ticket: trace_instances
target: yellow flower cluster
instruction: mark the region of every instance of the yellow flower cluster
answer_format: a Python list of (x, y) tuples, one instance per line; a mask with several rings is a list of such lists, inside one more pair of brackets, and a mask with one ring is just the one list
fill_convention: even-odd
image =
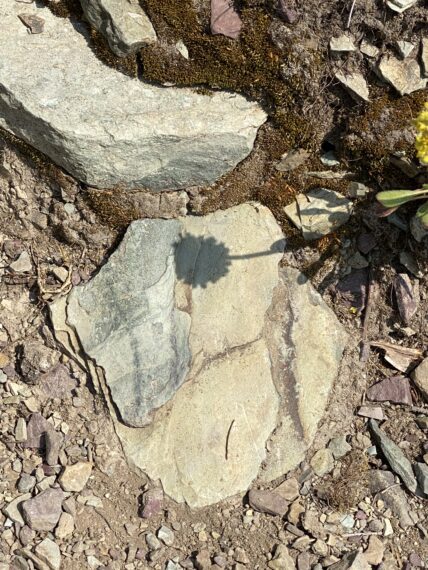
[(415, 125), (418, 131), (416, 138), (415, 146), (417, 151), (417, 155), (423, 164), (428, 164), (428, 102), (425, 102), (424, 109), (419, 115), (415, 121)]

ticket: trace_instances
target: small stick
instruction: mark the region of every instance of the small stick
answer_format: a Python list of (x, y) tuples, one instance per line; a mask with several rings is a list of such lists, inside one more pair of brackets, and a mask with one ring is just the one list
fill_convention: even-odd
[(351, 21), (352, 17), (356, 2), (356, 0), (353, 0), (350, 11), (347, 22), (346, 27), (347, 30), (350, 26)]
[(236, 419), (233, 419), (230, 425), (226, 436), (225, 453), (225, 460), (228, 460), (228, 454), (229, 440), (232, 428), (234, 424), (235, 420)]

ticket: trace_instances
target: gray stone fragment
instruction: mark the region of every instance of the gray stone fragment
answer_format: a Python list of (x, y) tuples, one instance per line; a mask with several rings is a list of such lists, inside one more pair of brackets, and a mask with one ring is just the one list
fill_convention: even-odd
[(329, 151), (321, 155), (320, 159), (322, 164), (332, 167), (340, 165), (340, 161), (339, 161), (335, 152), (333, 151)]
[(125, 188), (141, 186), (156, 190), (183, 188), (188, 186), (209, 184), (233, 168), (250, 153), (259, 126), (266, 120), (266, 115), (257, 103), (248, 101), (240, 95), (216, 91), (209, 96), (195, 93), (192, 89), (157, 87), (124, 75), (102, 63), (89, 46), (87, 27), (53, 15), (48, 8), (37, 3), (27, 6), (31, 13), (42, 15), (46, 22), (44, 34), (29, 35), (16, 16), (20, 6), (13, 0), (2, 0), (0, 8), (0, 125), (40, 150), (78, 179), (92, 186), (107, 188), (119, 185)]
[(389, 471), (378, 470), (374, 469), (369, 471), (368, 477), (369, 489), (373, 496), (388, 488), (395, 484), (395, 478), (393, 473)]
[(31, 272), (33, 267), (30, 257), (27, 251), (23, 251), (20, 255), (17, 260), (10, 264), (10, 268), (15, 272), (20, 273), (27, 272)]
[(401, 527), (406, 528), (414, 525), (414, 521), (412, 520), (406, 493), (402, 488), (397, 485), (392, 484), (392, 486), (389, 486), (378, 495), (378, 498), (384, 501), (385, 505), (389, 508), (398, 519)]
[(379, 469), (374, 469), (369, 472), (368, 482), (371, 494), (383, 500), (385, 504), (394, 514), (398, 519), (402, 528), (406, 528), (414, 524), (410, 515), (410, 509), (406, 493), (395, 481), (394, 474), (389, 471), (382, 471)]
[(256, 511), (269, 514), (275, 516), (284, 516), (288, 510), (289, 502), (278, 493), (274, 491), (253, 489), (249, 491), (248, 500), (251, 507)]
[(284, 154), (279, 162), (275, 166), (276, 169), (281, 172), (287, 172), (295, 169), (301, 166), (309, 159), (310, 153), (304, 149), (292, 149)]
[(64, 496), (62, 489), (49, 489), (42, 492), (38, 495), (24, 502), (22, 505), (23, 518), (30, 528), (37, 531), (50, 531), (54, 529), (61, 515), (61, 507)]
[(36, 546), (35, 551), (36, 555), (44, 562), (46, 563), (51, 570), (59, 570), (61, 565), (61, 555), (60, 550), (57, 544), (49, 538), (45, 538), (43, 541)]
[(31, 493), (27, 493), (20, 496), (11, 501), (3, 510), (3, 512), (8, 518), (24, 527), (25, 523), (21, 514), (22, 504), (24, 502), (31, 498)]
[(369, 101), (369, 91), (367, 83), (364, 77), (361, 73), (351, 73), (347, 74), (340, 72), (335, 73), (335, 77), (346, 89), (353, 98), (358, 101)]
[(58, 480), (63, 490), (67, 492), (79, 492), (83, 490), (91, 474), (93, 466), (91, 462), (84, 461), (80, 461), (72, 465), (68, 465), (65, 467)]
[(424, 463), (414, 463), (414, 469), (419, 485), (420, 490), (428, 497), (428, 466)]
[(363, 554), (359, 551), (354, 551), (348, 554), (347, 554), (338, 562), (328, 567), (332, 570), (370, 570), (370, 566), (366, 560)]
[(18, 443), (22, 443), (26, 441), (27, 439), (27, 428), (26, 423), (24, 418), (18, 418), (15, 429), (15, 439)]
[(62, 434), (53, 430), (46, 433), (46, 464), (52, 466), (58, 464), (58, 457), (60, 449), (64, 439)]
[(382, 561), (384, 556), (385, 546), (381, 539), (376, 536), (377, 535), (373, 535), (369, 537), (368, 546), (364, 553), (364, 557), (370, 565), (375, 566), (379, 565)]
[(298, 228), (302, 229), (303, 237), (307, 240), (317, 239), (334, 231), (339, 227), (348, 221), (352, 210), (352, 203), (346, 198), (337, 192), (323, 188), (319, 188), (297, 196), (296, 201), (285, 207), (284, 211), (287, 216)]
[(338, 459), (346, 455), (352, 448), (350, 444), (346, 440), (346, 436), (340, 436), (330, 440), (328, 447), (333, 454), (334, 458)]
[(356, 50), (354, 40), (350, 35), (344, 34), (339, 37), (330, 39), (330, 48), (331, 52), (341, 53), (342, 52), (351, 52)]
[(282, 497), (288, 501), (292, 501), (296, 499), (299, 495), (299, 484), (296, 478), (287, 479), (277, 487), (275, 488), (275, 492), (282, 496)]
[(143, 495), (143, 506), (141, 514), (142, 518), (150, 518), (159, 515), (162, 511), (163, 506), (164, 496), (162, 489), (157, 488), (153, 488), (146, 491)]
[(369, 420), (369, 425), (375, 442), (380, 448), (383, 454), (387, 460), (391, 468), (403, 481), (406, 486), (411, 492), (415, 492), (417, 487), (417, 482), (413, 472), (412, 465), (398, 446), (379, 428), (378, 424), (374, 419)]
[(428, 231), (418, 216), (413, 216), (410, 221), (410, 230), (415, 240), (420, 243), (428, 236)]
[(6, 564), (4, 568), (3, 569), (3, 565), (0, 562), (0, 570), (27, 570), (31, 569), (24, 557), (20, 556), (15, 556), (13, 561), (13, 565), (6, 567)]
[(18, 16), (21, 21), (28, 29), (29, 33), (34, 34), (38, 34), (43, 32), (44, 28), (44, 22), (43, 18), (33, 14), (22, 13)]
[(348, 190), (349, 196), (354, 198), (363, 197), (371, 191), (370, 188), (363, 184), (358, 182), (354, 181), (350, 183)]
[(348, 263), (351, 268), (358, 269), (362, 269), (368, 267), (369, 264), (366, 258), (359, 252), (356, 252), (349, 258)]
[(24, 343), (23, 350), (23, 354), (21, 362), (21, 369), (26, 381), (32, 383), (36, 382), (40, 374), (46, 372), (59, 361), (60, 353), (49, 348), (39, 341), (34, 341), (32, 342)]
[(46, 447), (46, 436), (47, 432), (55, 430), (54, 429), (53, 425), (46, 420), (40, 413), (33, 413), (31, 416), (27, 426), (27, 438), (24, 444), (25, 447), (43, 449)]
[(427, 79), (422, 78), (420, 67), (417, 61), (412, 59), (410, 60), (403, 61), (391, 56), (384, 56), (378, 65), (377, 69), (382, 78), (393, 86), (401, 96), (425, 88), (427, 84)]
[(381, 421), (384, 419), (384, 414), (382, 408), (378, 406), (369, 406), (365, 405), (360, 407), (358, 411), (358, 415), (363, 417), (370, 418)]
[(55, 536), (60, 539), (63, 539), (69, 536), (73, 533), (75, 525), (74, 524), (74, 517), (70, 514), (66, 512), (63, 512), (60, 517), (57, 527), (55, 529)]
[(36, 478), (33, 476), (23, 472), (18, 483), (18, 488), (19, 492), (23, 493), (27, 493), (33, 489), (36, 483)]
[(377, 57), (379, 54), (380, 49), (364, 40), (363, 40), (360, 45), (360, 50), (362, 53), (368, 57), (373, 58)]
[(409, 56), (415, 47), (415, 44), (412, 43), (404, 40), (400, 40), (396, 42), (397, 47), (401, 57), (404, 59)]
[(428, 402), (428, 358), (425, 358), (415, 369), (412, 373), (412, 379), (414, 383), (423, 396), (424, 400)]
[(421, 60), (423, 76), (424, 77), (428, 78), (428, 38), (424, 37), (421, 41)]
[(152, 533), (147, 533), (146, 536), (146, 542), (148, 547), (150, 551), (159, 550), (162, 546), (162, 545), (159, 539)]
[(294, 561), (289, 552), (287, 546), (281, 544), (277, 544), (275, 551), (274, 559), (268, 562), (268, 568), (272, 570), (295, 570), (296, 567)]
[(331, 449), (325, 448), (317, 451), (310, 461), (310, 464), (316, 475), (322, 476), (332, 471), (334, 467), (334, 458)]
[(119, 57), (125, 57), (136, 52), (144, 46), (156, 42), (157, 38), (156, 33), (148, 17), (139, 4), (138, 0), (80, 0), (85, 16), (90, 24), (106, 38), (112, 51)]
[(399, 13), (403, 13), (403, 12), (411, 7), (415, 4), (416, 4), (417, 0), (387, 0), (386, 5), (392, 10)]
[(174, 532), (168, 527), (164, 525), (162, 525), (159, 529), (157, 533), (157, 535), (158, 539), (162, 541), (166, 546), (172, 546), (174, 543), (175, 535), (174, 537)]
[(403, 376), (396, 375), (391, 377), (382, 379), (382, 380), (369, 387), (367, 391), (367, 398), (372, 401), (376, 401), (380, 402), (389, 401), (395, 403), (400, 403), (410, 405), (414, 404), (413, 403), (409, 380)]
[(236, 40), (239, 37), (242, 26), (242, 21), (235, 5), (228, 0), (211, 0), (211, 9), (210, 28), (212, 34), (221, 34)]
[(46, 399), (50, 398), (67, 399), (71, 398), (71, 391), (77, 387), (77, 382), (71, 377), (67, 368), (62, 364), (58, 364), (36, 379), (37, 387), (42, 398)]

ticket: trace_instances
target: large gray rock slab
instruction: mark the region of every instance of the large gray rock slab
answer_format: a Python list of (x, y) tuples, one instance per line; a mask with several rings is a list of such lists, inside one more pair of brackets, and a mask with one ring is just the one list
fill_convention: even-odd
[(144, 46), (156, 42), (157, 38), (156, 33), (148, 17), (139, 4), (138, 0), (80, 0), (85, 15), (90, 24), (106, 38), (112, 51), (121, 58), (136, 52)]
[(88, 42), (88, 31), (84, 25), (54, 16), (49, 9), (37, 3), (26, 5), (25, 11), (45, 19), (44, 33), (30, 35), (18, 17), (23, 5), (12, 0), (1, 0), (0, 10), (0, 125), (46, 154), (55, 162), (83, 182), (100, 188), (120, 185), (124, 188), (142, 186), (155, 190), (183, 188), (187, 186), (209, 184), (233, 168), (251, 152), (258, 127), (266, 120), (266, 115), (257, 104), (235, 94), (216, 92), (208, 96), (186, 89), (157, 87), (126, 76), (105, 65), (95, 56)]
[(279, 266), (285, 244), (281, 230), (269, 210), (257, 204), (246, 204), (202, 217), (187, 217), (176, 220), (145, 220), (132, 223), (119, 247), (92, 281), (77, 288), (51, 306), (52, 320), (57, 338), (89, 368), (95, 382), (99, 381), (108, 401), (116, 429), (129, 462), (155, 480), (160, 480), (167, 495), (195, 507), (211, 504), (247, 489), (257, 477), (270, 481), (299, 464), (312, 441), (326, 407), (329, 394), (337, 373), (347, 336), (333, 313), (298, 270)]

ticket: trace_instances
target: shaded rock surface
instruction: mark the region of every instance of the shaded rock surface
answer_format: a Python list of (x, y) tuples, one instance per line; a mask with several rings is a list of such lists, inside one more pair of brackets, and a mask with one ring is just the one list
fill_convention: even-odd
[(358, 100), (369, 101), (369, 91), (366, 80), (362, 74), (358, 73), (345, 74), (341, 72), (336, 72), (335, 77), (349, 92), (354, 99)]
[(393, 57), (384, 56), (381, 60), (378, 66), (378, 71), (382, 78), (393, 86), (397, 91), (401, 95), (409, 94), (420, 89), (424, 89), (427, 84), (427, 80), (422, 77), (421, 68), (416, 60), (403, 61)]
[(314, 437), (340, 363), (346, 335), (333, 313), (298, 270), (278, 267), (284, 246), (283, 234), (269, 210), (256, 204), (246, 204), (203, 217), (188, 217), (176, 220), (146, 220), (133, 223), (119, 247), (95, 278), (51, 306), (56, 335), (71, 352), (78, 352), (76, 334), (87, 355), (93, 377), (109, 387), (115, 408), (110, 407), (119, 437), (129, 461), (155, 480), (160, 479), (167, 494), (194, 507), (206, 505), (247, 489), (259, 472), (262, 479), (270, 481), (299, 464)]
[(412, 378), (415, 384), (420, 391), (426, 401), (428, 401), (428, 358), (425, 358), (415, 369), (412, 374)]
[(157, 38), (156, 33), (149, 19), (140, 6), (138, 0), (81, 0), (81, 4), (85, 15), (90, 24), (106, 38), (112, 51), (120, 57), (124, 57), (132, 53), (136, 52), (145, 45), (151, 44), (155, 42)]
[(205, 96), (188, 89), (161, 88), (130, 78), (103, 64), (95, 55), (88, 44), (88, 31), (85, 26), (53, 15), (48, 8), (35, 3), (26, 7), (29, 13), (42, 16), (45, 21), (45, 31), (41, 34), (29, 35), (17, 16), (21, 8), (14, 0), (3, 0), (0, 6), (0, 33), (3, 39), (0, 45), (0, 125), (45, 153), (55, 162), (85, 183), (102, 188), (117, 185), (128, 187), (144, 186), (156, 190), (208, 184), (236, 166), (251, 151), (258, 127), (266, 120), (266, 115), (258, 105), (238, 95), (220, 92)]
[(317, 239), (334, 231), (349, 220), (352, 208), (352, 204), (349, 200), (333, 190), (322, 188), (318, 188), (309, 191), (305, 195), (301, 194), (296, 197), (296, 201), (285, 207), (284, 211), (287, 216), (296, 226), (302, 230), (303, 236), (306, 240), (312, 240)]

